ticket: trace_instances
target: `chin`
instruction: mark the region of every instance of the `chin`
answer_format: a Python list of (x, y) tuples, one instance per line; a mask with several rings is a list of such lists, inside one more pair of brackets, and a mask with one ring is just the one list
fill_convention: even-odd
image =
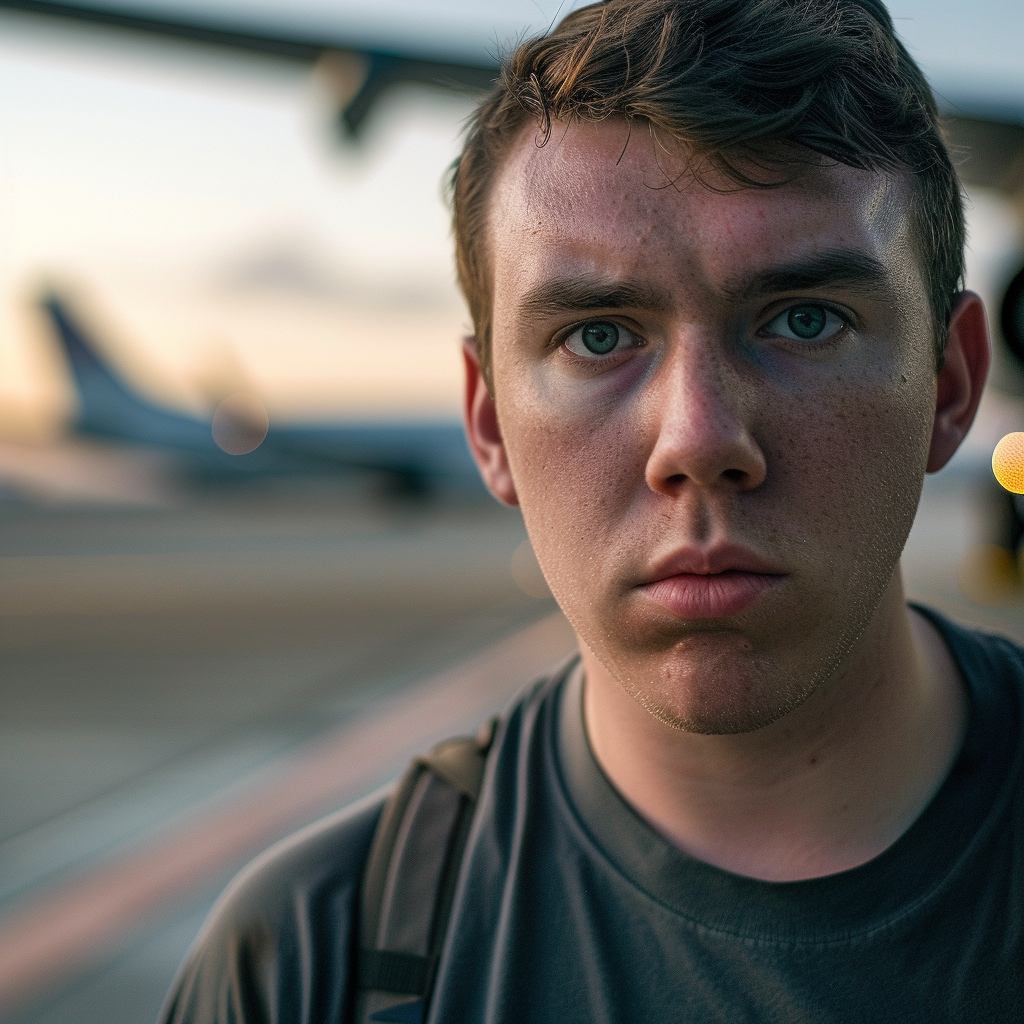
[(745, 696), (738, 697), (728, 694), (703, 695), (659, 692), (655, 689), (638, 689), (628, 691), (654, 717), (677, 730), (702, 735), (730, 735), (751, 733), (769, 726), (803, 703), (812, 692), (789, 694), (787, 700), (780, 702), (777, 695), (772, 695), (775, 699), (752, 700)]
[[(678, 730), (705, 735), (719, 735), (749, 733), (769, 726), (803, 703), (815, 690), (820, 680), (820, 673), (802, 673), (758, 657), (750, 650), (723, 649), (715, 643), (690, 642), (667, 654), (637, 660), (633, 654), (620, 659), (601, 659), (630, 695), (654, 717)], [(623, 662), (634, 666), (629, 673), (620, 670)]]

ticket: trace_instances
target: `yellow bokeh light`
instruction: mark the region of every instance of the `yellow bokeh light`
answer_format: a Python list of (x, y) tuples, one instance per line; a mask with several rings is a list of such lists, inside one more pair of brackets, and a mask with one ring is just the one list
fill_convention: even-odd
[(992, 463), (993, 472), (999, 484), (1007, 490), (1017, 494), (1024, 494), (1024, 432), (1014, 432), (1002, 437), (993, 452)]

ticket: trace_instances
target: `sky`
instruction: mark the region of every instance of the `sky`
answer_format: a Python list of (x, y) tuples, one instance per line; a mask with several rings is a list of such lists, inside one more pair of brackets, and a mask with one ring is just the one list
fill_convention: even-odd
[[(0, 18), (0, 433), (52, 431), (71, 410), (71, 396), (58, 357), (31, 303), (47, 281), (70, 286), (112, 358), (131, 381), (157, 400), (199, 411), (240, 383), (262, 392), (274, 417), (455, 414), (459, 398), (459, 343), (468, 322), (453, 283), (447, 221), (439, 183), (456, 151), (469, 101), (412, 87), (397, 91), (375, 111), (360, 147), (338, 142), (325, 84), (300, 68), (78, 27), (66, 28), (29, 16), (1, 13)], [(175, 13), (191, 7), (229, 23), (276, 23), (395, 44), (412, 35), (419, 45), (463, 47), (476, 53), (547, 23), (559, 7), (548, 0), (446, 0), (131, 0), (122, 6)], [(956, 16), (949, 0), (901, 0), (890, 5), (904, 38), (942, 89), (1024, 105), (1024, 71), (1012, 45), (1022, 37), (1023, 4), (975, 2), (970, 22)], [(1006, 276), (1019, 248), (1016, 223), (997, 199), (981, 195), (975, 203), (974, 277), (985, 286)]]

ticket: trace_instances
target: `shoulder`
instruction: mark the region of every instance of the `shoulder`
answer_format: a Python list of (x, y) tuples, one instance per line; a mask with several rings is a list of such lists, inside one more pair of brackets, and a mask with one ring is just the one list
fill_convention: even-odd
[(271, 847), (248, 865), (229, 886), (214, 909), (208, 929), (213, 924), (241, 925), (273, 918), (280, 920), (293, 916), (298, 906), (328, 897), (331, 892), (346, 890), (358, 881), (379, 815), (386, 800), (386, 794), (375, 794), (369, 798), (326, 817), (299, 831)]
[[(350, 1000), (361, 883), (374, 833), (389, 794), (383, 792), (319, 821), (269, 849), (239, 874), (216, 904), (178, 975), (161, 1017), (161, 1024), (249, 1024), (275, 1019), (300, 1024), (344, 1019)], [(556, 688), (574, 661), (524, 690), (500, 721), (488, 770), (492, 793), (497, 773), (502, 791), (521, 774), (515, 765), (530, 759), (540, 720), (548, 713)]]
[(178, 975), (161, 1018), (164, 1024), (243, 1024), (250, 1021), (285, 1020), (299, 1022), (342, 1019), (349, 996), (349, 970), (362, 869), (387, 794), (377, 794), (351, 807), (326, 817), (267, 850), (238, 875), (218, 901)]

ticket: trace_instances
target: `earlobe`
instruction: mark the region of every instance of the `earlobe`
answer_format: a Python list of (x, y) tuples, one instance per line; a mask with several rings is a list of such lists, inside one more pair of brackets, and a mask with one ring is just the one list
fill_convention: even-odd
[(496, 498), (508, 505), (519, 505), (499, 424), (495, 402), (485, 382), (481, 368), (475, 338), (469, 337), (463, 341), (463, 356), (465, 371), (464, 416), (468, 443), (486, 485)]
[(936, 407), (927, 471), (936, 472), (946, 465), (966, 435), (975, 417), (989, 368), (991, 353), (985, 312), (981, 299), (975, 293), (965, 291), (960, 296), (953, 310), (942, 369), (938, 372)]

